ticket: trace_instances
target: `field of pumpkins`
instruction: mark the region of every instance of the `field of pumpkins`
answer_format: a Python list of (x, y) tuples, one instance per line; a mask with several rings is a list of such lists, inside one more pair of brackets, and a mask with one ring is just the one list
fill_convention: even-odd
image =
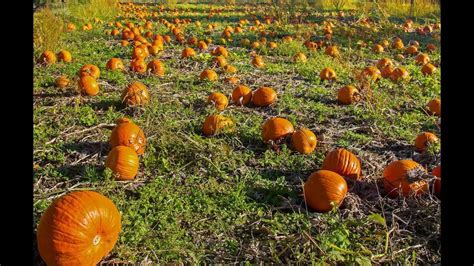
[(120, 14), (111, 22), (98, 18), (82, 23), (68, 20), (64, 26), (64, 44), (57, 50), (34, 50), (34, 113), (34, 238), (35, 264), (60, 265), (200, 263), (356, 264), (407, 263), (423, 264), (440, 262), (441, 151), (440, 146), (440, 29), (439, 20), (390, 17), (385, 20), (365, 16), (356, 10), (313, 12), (299, 21), (284, 22), (271, 15), (266, 6), (240, 5), (179, 4), (172, 8), (165, 5), (119, 3)]

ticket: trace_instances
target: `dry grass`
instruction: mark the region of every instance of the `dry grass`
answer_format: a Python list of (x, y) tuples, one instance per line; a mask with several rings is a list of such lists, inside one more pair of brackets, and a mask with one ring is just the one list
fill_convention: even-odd
[(119, 1), (117, 0), (90, 0), (85, 3), (80, 2), (76, 0), (68, 2), (67, 7), (70, 15), (85, 22), (89, 22), (95, 18), (100, 18), (104, 20), (110, 20), (114, 19), (119, 12), (118, 6), (117, 5)]
[(50, 50), (55, 51), (61, 44), (61, 34), (64, 24), (62, 19), (54, 14), (49, 8), (41, 8), (40, 10), (34, 13), (34, 48), (41, 51), (46, 50)]

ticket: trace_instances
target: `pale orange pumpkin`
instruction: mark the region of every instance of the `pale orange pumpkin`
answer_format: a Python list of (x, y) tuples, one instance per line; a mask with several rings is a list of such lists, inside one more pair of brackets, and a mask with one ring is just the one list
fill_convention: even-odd
[(317, 138), (315, 134), (310, 130), (306, 128), (303, 128), (296, 131), (292, 134), (291, 141), (293, 148), (297, 151), (303, 154), (309, 154), (313, 152), (316, 147), (317, 143)]

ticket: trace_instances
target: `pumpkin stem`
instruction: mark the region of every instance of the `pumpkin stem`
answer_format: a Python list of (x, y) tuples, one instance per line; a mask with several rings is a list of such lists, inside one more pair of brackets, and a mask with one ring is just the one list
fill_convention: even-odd
[(98, 245), (101, 239), (100, 235), (96, 235), (93, 240), (93, 245)]

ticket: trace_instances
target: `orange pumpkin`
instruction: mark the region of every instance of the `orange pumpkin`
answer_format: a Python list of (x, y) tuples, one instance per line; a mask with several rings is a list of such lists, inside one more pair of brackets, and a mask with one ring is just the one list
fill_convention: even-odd
[(271, 142), (276, 143), (280, 141), (286, 137), (294, 132), (294, 128), (292, 124), (287, 119), (277, 117), (273, 117), (265, 121), (262, 127), (262, 138), (265, 143)]
[(71, 53), (66, 50), (61, 50), (58, 54), (58, 56), (57, 56), (60, 62), (61, 61), (66, 63), (70, 63), (72, 61), (72, 57)]
[(383, 58), (378, 61), (376, 67), (380, 70), (384, 69), (387, 65), (393, 66), (393, 63), (391, 59), (387, 58)]
[(325, 51), (325, 54), (330, 56), (333, 57), (338, 57), (340, 54), (339, 50), (338, 50), (337, 46), (328, 46)]
[(143, 59), (135, 59), (130, 62), (130, 69), (135, 72), (141, 73), (145, 73), (147, 70), (147, 65)]
[(229, 54), (228, 53), (227, 49), (223, 48), (225, 47), (219, 46), (215, 48), (211, 53), (211, 54), (215, 56), (219, 56), (221, 55), (225, 57), (226, 58), (227, 58)]
[(157, 59), (155, 59), (148, 63), (147, 68), (147, 70), (151, 72), (153, 74), (158, 76), (163, 77), (165, 72), (165, 68), (161, 61)]
[(417, 152), (421, 152), (425, 151), (428, 147), (428, 146), (433, 144), (434, 143), (438, 143), (439, 139), (433, 133), (427, 132), (423, 132), (416, 137), (415, 142), (415, 147)]
[(232, 93), (232, 99), (233, 101), (237, 106), (246, 105), (251, 101), (252, 97), (252, 92), (250, 88), (246, 86), (242, 85), (240, 85), (236, 87)]
[(423, 53), (418, 54), (415, 58), (416, 64), (420, 65), (424, 65), (428, 63), (429, 61), (430, 63), (430, 59), (428, 55)]
[(72, 23), (68, 23), (67, 26), (67, 30), (70, 31), (75, 31), (76, 29), (76, 28), (75, 24)]
[(113, 248), (118, 239), (121, 229), (121, 216), (115, 204), (108, 198), (94, 191), (73, 191), (55, 200), (42, 215), (36, 232), (39, 253), (47, 265), (97, 265)]
[(404, 47), (403, 41), (399, 38), (396, 38), (392, 43), (392, 48), (395, 49), (403, 49)]
[(148, 49), (146, 48), (144, 49), (141, 45), (133, 48), (132, 59), (145, 59), (147, 57), (148, 53)]
[(405, 53), (408, 54), (413, 55), (418, 53), (418, 48), (416, 46), (412, 45), (410, 46), (409, 46), (405, 49)]
[(68, 86), (70, 82), (68, 78), (65, 76), (62, 76), (58, 77), (55, 81), (55, 86), (62, 89), (63, 88), (67, 87)]
[(292, 134), (291, 141), (293, 148), (297, 151), (303, 154), (309, 154), (313, 152), (316, 147), (317, 143), (317, 139), (315, 134), (310, 130), (306, 128), (303, 128), (296, 131)]
[(214, 71), (210, 69), (205, 69), (200, 75), (200, 80), (207, 80), (213, 82), (217, 80), (218, 78), (217, 73)]
[(304, 198), (306, 203), (310, 208), (319, 212), (328, 212), (334, 208), (334, 206), (339, 206), (344, 199), (347, 193), (347, 184), (343, 177), (334, 172), (326, 170), (319, 170), (312, 173), (304, 185), (303, 189), (304, 191)]
[(436, 98), (428, 102), (427, 106), (430, 113), (436, 115), (441, 115), (441, 102), (439, 98)]
[(187, 47), (183, 49), (181, 56), (181, 58), (185, 58), (194, 57), (196, 54), (195, 50), (189, 47)]
[(163, 49), (163, 46), (155, 45), (150, 45), (152, 46), (148, 46), (148, 50), (151, 55), (158, 55), (160, 51), (164, 50)]
[(235, 73), (237, 72), (237, 68), (229, 64), (227, 66), (226, 64), (223, 68), (226, 73)]
[(112, 58), (107, 62), (106, 67), (107, 70), (116, 71), (114, 70), (123, 71), (125, 68), (123, 62), (120, 58)]
[(440, 196), (441, 194), (441, 165), (439, 165), (432, 169), (432, 175), (436, 176), (434, 183), (434, 190), (436, 195)]
[(207, 50), (208, 48), (207, 43), (204, 41), (199, 41), (198, 44), (198, 48), (201, 50)]
[(381, 73), (379, 69), (377, 67), (373, 66), (368, 66), (362, 71), (358, 77), (359, 80), (366, 81), (376, 81), (380, 79), (381, 77)]
[(298, 53), (293, 56), (293, 60), (295, 63), (298, 62), (306, 62), (307, 60), (307, 58), (305, 54), (300, 52)]
[(436, 70), (436, 67), (430, 63), (426, 63), (422, 68), (421, 70), (424, 75), (429, 75), (433, 74)]
[(112, 131), (110, 139), (110, 144), (111, 148), (118, 146), (126, 146), (131, 148), (139, 155), (143, 154), (145, 150), (146, 144), (146, 139), (142, 129), (138, 126), (132, 121), (130, 119), (122, 118), (117, 121), (117, 125)]
[(228, 105), (228, 101), (227, 97), (223, 94), (218, 92), (213, 92), (208, 98), (208, 102), (211, 102), (219, 111), (223, 111)]
[(120, 34), (120, 31), (117, 29), (113, 29), (110, 34), (112, 35), (110, 36), (116, 36)]
[(126, 40), (122, 40), (120, 43), (122, 47), (125, 47), (129, 45), (129, 42)]
[(100, 70), (97, 66), (90, 64), (86, 64), (80, 68), (79, 73), (80, 77), (89, 76), (93, 77), (97, 80), (100, 76)]
[(227, 83), (236, 85), (237, 84), (241, 81), (240, 80), (238, 77), (233, 76), (231, 77), (227, 77), (224, 81)]
[(254, 67), (258, 68), (262, 68), (266, 65), (265, 64), (262, 57), (260, 56), (256, 56), (252, 59), (251, 63)]
[(147, 87), (142, 83), (138, 81), (135, 81), (126, 88), (123, 92), (121, 96), (122, 100), (122, 104), (123, 103), (127, 106), (147, 105), (148, 104), (150, 100), (150, 96)]
[(137, 154), (134, 149), (126, 146), (116, 146), (110, 151), (107, 157), (105, 165), (107, 168), (111, 169), (114, 175), (115, 179), (120, 181), (127, 180), (133, 180), (138, 173), (139, 165), (139, 159)]
[(430, 52), (433, 52), (437, 49), (435, 45), (431, 43), (430, 43), (426, 45), (426, 49)]
[(355, 87), (351, 85), (347, 85), (339, 89), (337, 98), (339, 103), (346, 105), (348, 105), (352, 103), (357, 102), (360, 100), (360, 96), (359, 91)]
[(395, 82), (403, 79), (407, 79), (409, 76), (409, 75), (406, 69), (401, 67), (398, 67), (394, 69), (390, 76), (390, 79)]
[(56, 63), (57, 59), (55, 54), (51, 51), (49, 51), (47, 50), (42, 53), (39, 60), (39, 63), (48, 65)]
[(275, 102), (277, 99), (277, 94), (272, 88), (268, 87), (261, 87), (259, 88), (253, 92), (252, 101), (254, 105), (262, 107), (268, 106)]
[(225, 57), (221, 55), (216, 57), (213, 60), (213, 64), (219, 66), (219, 67), (223, 67), (227, 65), (227, 61)]
[(323, 162), (322, 169), (332, 171), (337, 173), (341, 175), (352, 179), (357, 180), (361, 179), (361, 167), (359, 159), (354, 154), (347, 150), (342, 148), (339, 148), (334, 150), (327, 154)]
[(336, 72), (331, 68), (324, 68), (320, 73), (320, 79), (323, 80), (335, 80), (336, 78)]
[(205, 120), (203, 124), (202, 131), (206, 136), (216, 135), (230, 131), (234, 131), (234, 125), (233, 121), (229, 118), (225, 117), (221, 115), (209, 115)]
[(78, 85), (80, 90), (82, 94), (92, 96), (97, 95), (99, 91), (99, 87), (97, 83), (95, 78), (91, 76), (86, 76), (88, 75), (81, 77), (78, 82)]
[(268, 45), (269, 48), (272, 49), (276, 49), (278, 47), (277, 43), (273, 42), (269, 42)]
[(376, 44), (373, 48), (373, 52), (378, 53), (382, 53), (384, 51), (384, 47), (382, 45), (378, 44)]
[(426, 173), (426, 171), (422, 166), (415, 162), (411, 160), (399, 160), (391, 163), (385, 168), (383, 173), (384, 183), (384, 188), (387, 192), (390, 197), (394, 197), (398, 195), (402, 195), (406, 197), (413, 194), (418, 195), (422, 194), (428, 191), (428, 183), (423, 179), (419, 177)]

